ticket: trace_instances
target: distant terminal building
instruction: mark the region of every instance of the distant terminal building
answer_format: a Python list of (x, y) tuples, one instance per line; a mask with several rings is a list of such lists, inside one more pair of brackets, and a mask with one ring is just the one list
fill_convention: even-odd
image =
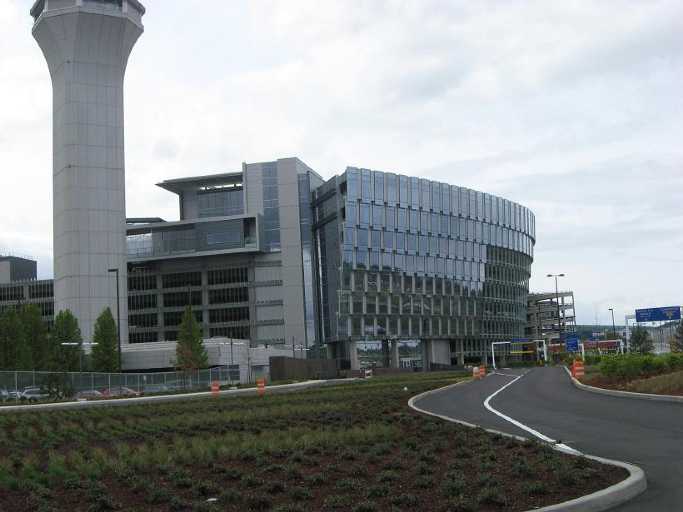
[(34, 304), (40, 309), (43, 320), (48, 327), (52, 326), (54, 314), (54, 292), (52, 280), (37, 280), (37, 262), (29, 258), (14, 256), (0, 256), (0, 314), (9, 308), (15, 308), (25, 304)]
[(37, 262), (29, 258), (0, 254), (0, 284), (10, 283), (11, 282), (25, 280), (35, 280), (37, 276)]
[(545, 339), (546, 341), (559, 340), (562, 333), (576, 332), (576, 321), (573, 291), (561, 291), (557, 292), (532, 293), (528, 294), (526, 336), (530, 339)]

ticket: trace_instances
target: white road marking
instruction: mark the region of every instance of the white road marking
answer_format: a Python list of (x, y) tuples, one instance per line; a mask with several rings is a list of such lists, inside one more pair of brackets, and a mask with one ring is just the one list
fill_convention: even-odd
[(496, 371), (495, 371), (491, 373), (493, 374), (500, 375), (502, 376), (516, 378), (514, 377), (518, 377), (518, 375), (501, 373), (502, 372)]
[[(511, 381), (500, 388), (488, 397), (485, 399), (484, 404), (485, 408), (494, 414), (507, 421), (519, 428), (546, 442), (554, 445), (561, 450), (574, 455), (583, 455), (579, 451), (574, 449), (563, 443), (559, 443), (555, 440), (520, 422), (502, 413), (491, 406), (490, 402), (494, 397), (526, 375), (526, 372), (524, 374), (517, 376)], [(514, 376), (506, 375), (512, 377)]]

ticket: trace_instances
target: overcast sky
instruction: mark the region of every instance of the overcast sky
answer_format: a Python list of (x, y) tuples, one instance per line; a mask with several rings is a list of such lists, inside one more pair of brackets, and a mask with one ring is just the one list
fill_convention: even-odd
[[(683, 303), (683, 4), (680, 0), (583, 2), (313, 0), (265, 1), (146, 0), (145, 30), (129, 61), (125, 88), (127, 196), (127, 215), (177, 218), (177, 197), (153, 185), (166, 178), (239, 170), (242, 164), (296, 155), (327, 179), (350, 165), (421, 176), (498, 194), (532, 208), (538, 220), (531, 290), (554, 288), (546, 273), (567, 273), (561, 287), (574, 289), (579, 323), (611, 322), (607, 308), (614, 306), (618, 320), (635, 308)], [(31, 34), (30, 0), (0, 0), (0, 251), (36, 256), (41, 277), (52, 277), (52, 231), (51, 86), (47, 66)]]

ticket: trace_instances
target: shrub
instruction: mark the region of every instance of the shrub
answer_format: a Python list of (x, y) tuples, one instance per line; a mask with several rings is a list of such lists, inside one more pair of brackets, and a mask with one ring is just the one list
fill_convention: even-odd
[(149, 504), (161, 504), (169, 502), (171, 497), (170, 493), (166, 489), (156, 487), (152, 487), (149, 492), (145, 498), (145, 502)]
[(307, 484), (314, 485), (318, 485), (323, 484), (327, 481), (328, 477), (327, 477), (326, 473), (320, 472), (322, 473), (315, 473), (311, 475), (308, 476), (304, 479)]
[(285, 505), (281, 505), (272, 510), (274, 511), (272, 512), (305, 512), (304, 508), (298, 505), (294, 504), (287, 504)]
[(472, 502), (471, 500), (463, 496), (459, 496), (459, 497), (449, 500), (445, 507), (443, 508), (443, 512), (473, 512), (478, 509)]
[(421, 463), (416, 466), (416, 471), (418, 475), (430, 475), (434, 473), (434, 471), (433, 467), (427, 464)]
[(392, 470), (384, 470), (379, 473), (377, 480), (382, 483), (393, 482), (399, 479), (399, 475), (396, 471)]
[(385, 497), (389, 495), (390, 490), (389, 486), (383, 485), (375, 485), (377, 486), (372, 486), (368, 488), (367, 494), (368, 498), (380, 498)]
[(460, 495), (465, 489), (465, 484), (464, 480), (448, 480), (442, 483), (442, 490), (443, 494), (447, 497), (456, 497)]
[(250, 510), (259, 511), (257, 512), (270, 510), (272, 507), (272, 501), (268, 496), (264, 495), (252, 495), (247, 499), (247, 503)]
[(376, 505), (373, 503), (369, 501), (363, 501), (355, 506), (352, 510), (352, 512), (375, 512), (378, 510)]
[(631, 353), (631, 354), (608, 356), (604, 356), (601, 361), (599, 367), (601, 374), (612, 379), (617, 379), (630, 380), (639, 377), (656, 375), (677, 369), (683, 365), (683, 356), (676, 354), (656, 355)]
[(277, 494), (281, 493), (285, 491), (285, 487), (283, 483), (278, 481), (272, 481), (274, 482), (269, 482), (265, 487), (266, 492), (270, 494)]
[(402, 493), (391, 498), (392, 505), (403, 507), (414, 507), (418, 505), (419, 499), (415, 495), (406, 493)]
[(337, 495), (331, 495), (324, 500), (322, 510), (347, 510), (351, 504), (351, 497), (347, 496)]
[(415, 481), (415, 487), (416, 487), (420, 489), (429, 489), (433, 487), (434, 485), (434, 481), (432, 477), (427, 475), (422, 475), (424, 476), (419, 476)]
[(524, 485), (524, 492), (531, 496), (540, 496), (545, 495), (549, 492), (547, 486), (544, 482), (538, 481), (534, 482), (531, 482)]
[(512, 468), (515, 474), (523, 477), (527, 477), (532, 476), (533, 472), (532, 468), (525, 459), (520, 458), (516, 460), (513, 464)]
[(313, 496), (310, 490), (306, 488), (302, 487), (294, 487), (289, 490), (288, 494), (291, 498), (298, 501), (305, 500), (309, 500), (313, 498)]
[(356, 479), (348, 478), (338, 480), (335, 486), (336, 490), (342, 490), (340, 491), (357, 489), (362, 487), (362, 482)]
[(497, 505), (501, 506), (506, 504), (506, 500), (505, 496), (498, 487), (492, 486), (484, 489), (478, 494), (477, 499), (479, 503), (484, 504)]

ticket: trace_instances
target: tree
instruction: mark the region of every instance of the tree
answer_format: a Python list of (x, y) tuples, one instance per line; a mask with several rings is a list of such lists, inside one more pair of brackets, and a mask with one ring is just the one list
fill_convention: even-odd
[[(48, 369), (52, 371), (79, 371), (80, 367), (80, 359), (82, 355), (82, 341), (81, 332), (76, 317), (72, 314), (70, 310), (63, 310), (58, 313), (55, 319), (55, 323), (49, 340), (48, 359)], [(61, 343), (75, 343), (79, 344), (75, 346), (65, 346)]]
[(631, 352), (635, 352), (643, 354), (649, 353), (654, 350), (654, 345), (648, 331), (642, 327), (635, 327), (631, 333), (630, 344)]
[(683, 352), (683, 322), (679, 322), (678, 326), (675, 331), (672, 337), (670, 344), (672, 352)]
[(46, 328), (42, 318), (40, 309), (35, 305), (26, 305), (21, 310), (19, 314), (26, 344), (30, 351), (32, 360), (32, 369), (39, 370), (46, 370), (48, 367), (48, 337)]
[(31, 352), (26, 342), (19, 315), (16, 309), (10, 308), (0, 315), (0, 368), (7, 370), (28, 370), (32, 369)]
[(203, 344), (201, 328), (194, 315), (191, 307), (189, 306), (185, 309), (179, 329), (179, 333), (176, 348), (176, 366), (181, 369), (186, 370), (193, 370), (208, 367), (208, 355)]
[(117, 327), (110, 309), (107, 307), (99, 316), (96, 321), (94, 328), (94, 332), (93, 343), (97, 344), (93, 346), (92, 355), (92, 364), (93, 370), (101, 372), (119, 372), (118, 344)]

